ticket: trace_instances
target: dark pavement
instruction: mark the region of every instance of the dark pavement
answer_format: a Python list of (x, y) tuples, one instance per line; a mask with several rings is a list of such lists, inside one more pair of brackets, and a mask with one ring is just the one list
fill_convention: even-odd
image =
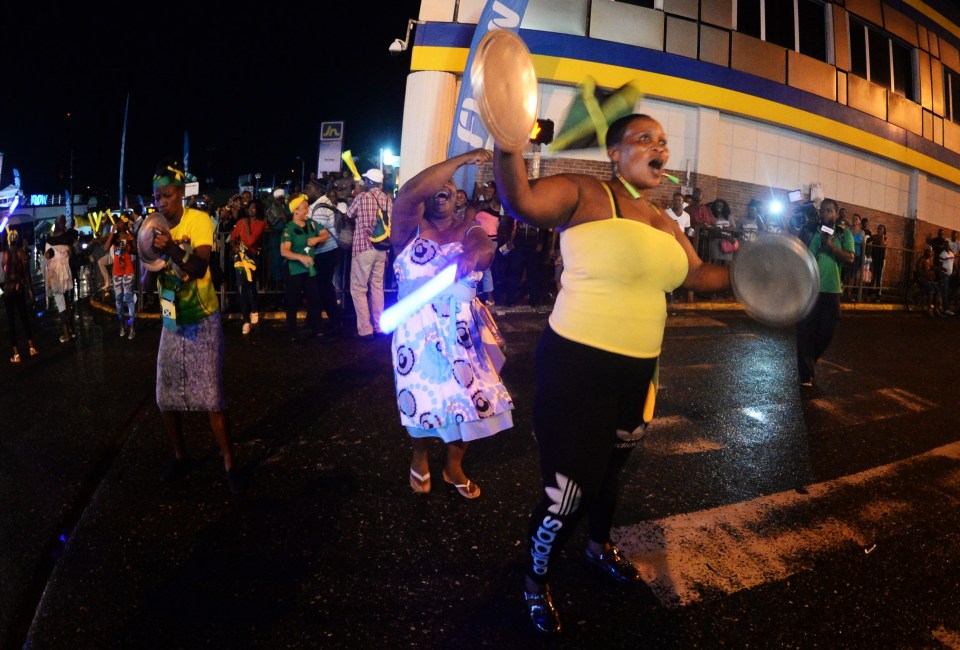
[(470, 446), (464, 467), (484, 493), (468, 502), (440, 479), (442, 451), (438, 442), (431, 457), (433, 493), (415, 496), (406, 484), (410, 445), (396, 415), (388, 340), (289, 343), (280, 321), (264, 321), (244, 338), (236, 321), (227, 321), (225, 379), (229, 419), (251, 487), (244, 495), (229, 495), (212, 435), (203, 415), (188, 418), (187, 444), (200, 466), (177, 483), (162, 484), (158, 478), (171, 453), (152, 394), (159, 322), (145, 322), (134, 341), (119, 340), (114, 319), (83, 305), (80, 341), (60, 346), (52, 318), (44, 320), (40, 357), (0, 367), (0, 575), (0, 630), (3, 648), (330, 648), (613, 647), (960, 648), (960, 458), (956, 345), (960, 319), (934, 319), (902, 312), (846, 312), (812, 390), (796, 386), (792, 330), (770, 330), (733, 311), (683, 310), (671, 315), (663, 354), (658, 416), (644, 452), (634, 454), (626, 471), (614, 537), (649, 581), (634, 590), (611, 586), (582, 561), (583, 527), (571, 541), (555, 573), (554, 597), (567, 630), (561, 640), (546, 642), (529, 634), (520, 592), (527, 518), (540, 490), (537, 455), (530, 424), (534, 347), (547, 313), (506, 313), (498, 319), (509, 341), (504, 377), (516, 404), (514, 429)]

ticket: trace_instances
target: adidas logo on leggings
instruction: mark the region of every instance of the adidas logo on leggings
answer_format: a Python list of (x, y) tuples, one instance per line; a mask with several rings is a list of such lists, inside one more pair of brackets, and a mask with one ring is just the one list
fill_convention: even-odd
[[(531, 554), (533, 559), (533, 571), (539, 575), (545, 575), (548, 567), (550, 554), (557, 535), (563, 524), (562, 519), (546, 515), (532, 540)], [(547, 508), (550, 513), (563, 517), (575, 511), (579, 505), (581, 497), (581, 490), (577, 484), (562, 474), (555, 473), (557, 487), (546, 487), (545, 491), (552, 504)]]

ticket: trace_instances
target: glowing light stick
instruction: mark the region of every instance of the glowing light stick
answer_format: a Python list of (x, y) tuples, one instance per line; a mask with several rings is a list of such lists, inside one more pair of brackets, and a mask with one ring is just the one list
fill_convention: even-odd
[(402, 321), (411, 315), (455, 283), (457, 264), (450, 264), (434, 277), (382, 313), (380, 320), (380, 328), (382, 332), (389, 333), (395, 330)]
[(9, 222), (10, 215), (15, 211), (18, 205), (19, 201), (19, 195), (15, 196), (7, 213), (0, 222), (0, 233), (2, 233), (6, 228)]
[(363, 179), (362, 178), (357, 169), (350, 150), (346, 150), (341, 156), (341, 157), (348, 167), (352, 173), (355, 180), (359, 181)]

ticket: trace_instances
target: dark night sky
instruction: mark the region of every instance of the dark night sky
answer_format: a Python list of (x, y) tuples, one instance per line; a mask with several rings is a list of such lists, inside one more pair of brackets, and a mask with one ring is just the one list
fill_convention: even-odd
[(124, 99), (130, 94), (124, 179), (127, 193), (148, 195), (155, 162), (166, 155), (182, 156), (184, 129), (190, 137), (190, 168), (203, 182), (210, 175), (221, 188), (235, 186), (238, 175), (260, 171), (263, 184), (301, 175), (297, 155), (305, 159), (307, 172), (316, 166), (320, 121), (344, 120), (346, 149), (375, 156), (380, 146), (399, 151), (403, 100), (411, 54), (388, 55), (388, 44), (405, 33), (408, 18), (417, 18), (420, 0), (305, 2), (200, 1), (195, 3), (91, 2), (50, 3), (25, 0), (4, 3), (2, 66), (6, 79), (0, 94), (0, 150), (4, 157), (0, 188), (12, 183), (12, 168), (19, 168), (25, 193), (58, 193), (69, 184), (69, 152), (73, 144), (74, 192), (85, 193), (86, 186), (117, 194)]

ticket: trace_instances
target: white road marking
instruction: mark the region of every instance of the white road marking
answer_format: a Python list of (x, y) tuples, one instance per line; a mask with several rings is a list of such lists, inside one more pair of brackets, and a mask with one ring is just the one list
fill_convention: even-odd
[(878, 390), (877, 392), (893, 400), (909, 410), (919, 412), (933, 408), (937, 405), (905, 390), (897, 388)]
[[(730, 594), (780, 580), (802, 571), (814, 569), (819, 557), (854, 547), (869, 549), (880, 541), (877, 553), (882, 552), (882, 539), (924, 522), (932, 502), (943, 508), (960, 507), (960, 440), (909, 459), (806, 487), (806, 495), (792, 490), (736, 504), (616, 528), (611, 535), (625, 556), (637, 566), (643, 578), (666, 608), (680, 607), (722, 594)], [(930, 479), (920, 484), (910, 478), (920, 471)]]
[(851, 368), (847, 368), (838, 364), (828, 361), (824, 359), (820, 359), (819, 364), (825, 366), (830, 367), (838, 371), (843, 372), (852, 372)]

